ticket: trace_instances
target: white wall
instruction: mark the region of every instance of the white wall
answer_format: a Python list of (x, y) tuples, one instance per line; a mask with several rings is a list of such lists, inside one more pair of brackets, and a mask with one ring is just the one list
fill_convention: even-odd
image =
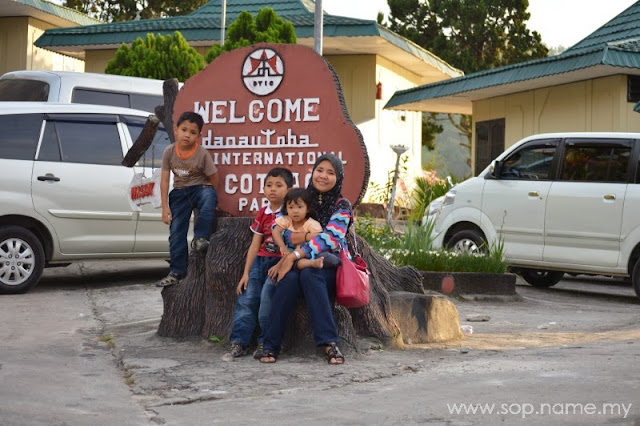
[[(397, 65), (378, 57), (376, 68), (376, 81), (382, 83), (382, 100), (375, 100), (375, 119), (359, 125), (367, 142), (371, 166), (370, 188), (366, 196), (369, 200), (373, 195), (371, 183), (383, 186), (388, 182), (390, 174), (395, 168), (397, 154), (391, 149), (391, 145), (404, 145), (410, 149), (401, 156), (409, 158), (406, 163), (401, 162), (401, 168), (404, 163), (408, 172), (402, 177), (408, 188), (412, 186), (414, 178), (420, 174), (422, 170), (421, 129), (422, 113), (411, 111), (397, 111), (383, 110), (384, 106), (396, 91), (416, 87), (417, 77)], [(400, 198), (402, 193), (399, 185), (397, 194)]]

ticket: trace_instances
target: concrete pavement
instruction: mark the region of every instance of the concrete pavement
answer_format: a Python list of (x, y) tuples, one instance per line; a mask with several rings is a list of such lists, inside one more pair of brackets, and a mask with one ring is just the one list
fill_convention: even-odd
[(4, 295), (0, 297), (1, 324), (0, 335), (0, 425), (147, 425), (149, 416), (131, 397), (131, 393), (125, 382), (125, 371), (119, 368), (108, 344), (100, 340), (101, 329), (89, 291), (59, 289), (45, 294), (36, 292), (24, 295)]
[[(432, 424), (465, 425), (505, 423), (548, 424), (640, 424), (640, 384), (637, 361), (640, 350), (640, 305), (628, 285), (584, 285), (570, 282), (545, 291), (519, 285), (520, 302), (456, 300), (462, 323), (474, 326), (474, 334), (459, 342), (435, 345), (414, 345), (402, 350), (371, 350), (368, 354), (348, 358), (344, 367), (328, 366), (320, 356), (299, 357), (282, 354), (275, 365), (263, 365), (247, 356), (229, 364), (219, 360), (226, 346), (199, 339), (178, 340), (161, 338), (155, 334), (162, 311), (161, 293), (150, 284), (166, 272), (165, 264), (138, 266), (85, 267), (81, 270), (51, 270), (43, 284), (27, 295), (0, 297), (0, 337), (4, 343), (0, 347), (0, 423), (4, 425), (43, 424), (156, 424), (179, 425), (214, 424)], [(481, 316), (491, 317), (485, 322), (467, 321)], [(99, 338), (112, 337), (113, 348)], [(616, 413), (603, 404), (618, 404)]]

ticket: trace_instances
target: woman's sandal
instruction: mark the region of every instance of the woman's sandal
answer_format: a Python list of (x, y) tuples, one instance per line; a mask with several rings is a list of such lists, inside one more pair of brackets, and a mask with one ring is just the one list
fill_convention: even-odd
[(325, 346), (325, 356), (327, 360), (328, 364), (335, 365), (339, 365), (344, 364), (345, 360), (343, 355), (335, 343), (330, 344)]
[(275, 363), (277, 359), (278, 354), (272, 351), (268, 350), (265, 349), (262, 354), (258, 361), (261, 363)]

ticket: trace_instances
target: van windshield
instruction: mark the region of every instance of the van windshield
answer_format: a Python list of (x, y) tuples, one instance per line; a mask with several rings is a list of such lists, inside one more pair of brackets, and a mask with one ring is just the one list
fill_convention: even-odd
[(49, 94), (49, 84), (43, 81), (22, 79), (0, 79), (0, 101), (47, 101)]

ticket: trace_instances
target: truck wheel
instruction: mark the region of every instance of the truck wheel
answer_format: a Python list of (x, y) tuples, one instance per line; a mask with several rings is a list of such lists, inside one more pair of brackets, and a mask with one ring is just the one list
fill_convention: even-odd
[(482, 253), (486, 251), (487, 247), (486, 241), (480, 232), (470, 229), (457, 232), (447, 243), (447, 247), (457, 252), (470, 253)]
[(0, 293), (15, 294), (24, 293), (36, 285), (41, 277), (45, 262), (45, 257), (43, 248), (41, 243), (35, 235), (30, 231), (24, 228), (17, 226), (7, 226), (0, 229)]
[(631, 280), (632, 282), (633, 288), (637, 296), (640, 297), (640, 260), (639, 258), (636, 262), (632, 272)]
[(547, 288), (552, 286), (558, 283), (564, 276), (564, 272), (559, 271), (543, 270), (525, 269), (520, 270), (520, 274), (525, 281), (531, 285), (538, 288)]

